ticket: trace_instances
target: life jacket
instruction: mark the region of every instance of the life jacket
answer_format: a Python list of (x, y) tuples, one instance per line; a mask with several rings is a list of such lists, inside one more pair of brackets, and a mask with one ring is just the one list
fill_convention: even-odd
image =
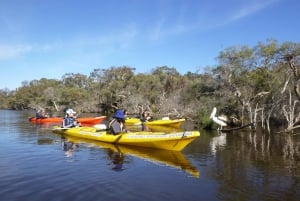
[(122, 131), (120, 124), (117, 120), (118, 119), (113, 118), (115, 119), (112, 119), (109, 123), (108, 128), (110, 133), (115, 134), (113, 135), (121, 133)]
[(37, 112), (36, 114), (36, 118), (38, 119), (42, 119), (47, 117), (44, 117), (41, 113)]
[[(75, 125), (76, 119), (72, 117), (65, 117), (62, 124), (62, 127), (75, 127)], [(70, 126), (71, 125), (73, 126)]]

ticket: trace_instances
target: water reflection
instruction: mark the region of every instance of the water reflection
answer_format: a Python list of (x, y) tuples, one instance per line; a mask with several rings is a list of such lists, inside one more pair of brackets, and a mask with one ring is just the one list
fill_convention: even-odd
[(226, 135), (227, 135), (226, 133), (218, 132), (218, 135), (212, 137), (210, 141), (210, 145), (212, 154), (215, 155), (217, 150), (220, 149), (224, 149), (226, 145)]
[(29, 122), (29, 124), (30, 124), (37, 129), (46, 129), (50, 130), (54, 127), (52, 126), (57, 126), (55, 125), (60, 126), (61, 124), (62, 123), (55, 122), (39, 123), (33, 122)]
[(52, 138), (48, 138), (44, 137), (45, 138), (38, 138), (37, 140), (37, 144), (40, 145), (45, 145), (54, 144), (55, 142), (56, 141)]
[(300, 193), (300, 142), (298, 137), (285, 134), (283, 135), (275, 134), (271, 135), (257, 132), (246, 132), (221, 133), (210, 137), (209, 140), (210, 149), (215, 159), (214, 163), (207, 172), (207, 176), (219, 182), (218, 197), (221, 200), (298, 200)]
[(109, 162), (109, 166), (110, 165), (112, 170), (119, 171), (120, 171), (124, 170), (123, 165), (125, 156), (124, 155), (121, 151), (115, 151), (111, 149), (107, 149), (107, 153)]
[[(196, 139), (180, 153), (157, 150), (153, 151), (130, 147), (116, 147), (110, 144), (102, 144), (95, 141), (90, 141), (67, 139), (80, 146), (72, 150), (72, 156), (66, 159), (64, 150), (61, 145), (61, 135), (55, 135), (46, 127), (37, 128), (28, 122), (28, 116), (33, 115), (27, 111), (0, 111), (1, 123), (0, 157), (1, 161), (0, 170), (0, 194), (2, 200), (21, 200), (25, 198), (29, 200), (74, 200), (96, 200), (100, 198), (104, 200), (117, 200), (121, 197), (123, 201), (136, 200), (170, 200), (174, 201), (219, 200), (225, 201), (238, 200), (248, 201), (261, 200), (299, 200), (300, 194), (300, 134), (291, 135), (274, 133), (266, 134), (260, 132), (236, 131), (219, 135), (216, 131), (210, 132), (201, 130), (201, 137)], [(121, 167), (122, 171), (115, 173), (114, 166)], [(183, 172), (187, 177), (176, 176), (178, 171)], [(185, 130), (194, 130), (193, 125)], [(192, 179), (199, 176), (201, 170), (201, 179)], [(112, 179), (117, 175), (117, 179)]]
[(67, 139), (66, 137), (62, 136), (61, 138), (62, 144), (61, 142), (62, 148), (65, 152), (66, 157), (72, 157), (73, 155), (74, 150), (78, 148), (79, 146), (79, 144), (75, 143), (71, 140)]
[(72, 142), (77, 144), (82, 143), (91, 144), (99, 147), (107, 151), (107, 158), (109, 161), (109, 167), (113, 170), (117, 171), (121, 171), (126, 169), (124, 163), (126, 156), (133, 156), (153, 163), (158, 165), (162, 165), (174, 168), (179, 169), (187, 173), (193, 177), (198, 178), (200, 177), (200, 173), (198, 169), (190, 163), (187, 159), (181, 152), (165, 150), (137, 147), (120, 145), (116, 145), (108, 143), (101, 142), (88, 140), (69, 136), (67, 136), (68, 141), (72, 141)]

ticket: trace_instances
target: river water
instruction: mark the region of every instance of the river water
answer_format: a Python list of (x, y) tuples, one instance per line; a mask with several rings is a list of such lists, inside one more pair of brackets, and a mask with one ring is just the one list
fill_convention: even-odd
[(75, 138), (63, 138), (59, 135), (51, 133), (51, 125), (37, 125), (29, 122), (27, 118), (35, 114), (31, 111), (18, 111), (0, 110), (0, 198), (4, 201), (25, 200), (62, 201), (100, 200), (115, 201), (199, 201), (216, 200), (229, 201), (238, 200), (242, 201), (273, 200), (300, 200), (300, 134), (288, 135), (270, 134), (272, 135), (247, 132), (222, 133), (201, 131), (201, 136), (191, 143), (183, 151), (178, 152), (118, 146)]

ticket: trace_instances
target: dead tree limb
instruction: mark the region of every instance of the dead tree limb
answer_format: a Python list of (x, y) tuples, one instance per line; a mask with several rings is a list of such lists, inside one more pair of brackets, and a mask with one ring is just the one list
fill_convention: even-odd
[(238, 127), (231, 128), (225, 129), (221, 129), (220, 131), (224, 132), (228, 132), (236, 130), (238, 130), (248, 127), (252, 126), (251, 127), (257, 122), (252, 122), (250, 123), (249, 123), (245, 125)]

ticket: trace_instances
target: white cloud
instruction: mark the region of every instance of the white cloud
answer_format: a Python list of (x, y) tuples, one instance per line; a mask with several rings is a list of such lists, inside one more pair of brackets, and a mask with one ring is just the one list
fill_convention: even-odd
[(255, 1), (252, 3), (246, 4), (248, 5), (243, 6), (234, 12), (232, 13), (234, 14), (229, 17), (229, 22), (238, 20), (253, 14), (262, 10), (274, 3), (277, 1), (272, 0), (270, 1)]
[(71, 37), (67, 40), (46, 41), (48, 43), (22, 44), (0, 44), (0, 60), (8, 60), (15, 59), (22, 56), (26, 54), (46, 52), (50, 54), (52, 52), (57, 53), (59, 52), (63, 54), (80, 54), (80, 56), (84, 57), (88, 54), (95, 52), (106, 55), (123, 49), (128, 49), (135, 41), (138, 35), (138, 31), (135, 26), (133, 24), (120, 28), (119, 26), (118, 30), (111, 32), (107, 33), (95, 34), (79, 35)]
[[(227, 25), (234, 22), (242, 19), (249, 16), (261, 11), (281, 0), (268, 0), (264, 1), (258, 0), (253, 0), (244, 2), (244, 4), (238, 0), (238, 2), (232, 6), (226, 6), (225, 10), (217, 12), (222, 12), (216, 15), (216, 9), (215, 4), (208, 4), (188, 5), (191, 8), (195, 8), (192, 13), (190, 9), (188, 13), (187, 10), (186, 4), (185, 4), (178, 8), (180, 10), (173, 10), (173, 12), (177, 13), (176, 18), (167, 17), (167, 15), (161, 14), (156, 22), (151, 29), (150, 34), (150, 39), (154, 40), (158, 40), (169, 36), (174, 35), (196, 31), (203, 31), (208, 30)], [(218, 2), (214, 2), (220, 7)], [(166, 10), (165, 13), (169, 13)]]
[(32, 46), (28, 45), (24, 45), (20, 44), (21, 45), (0, 45), (0, 60), (6, 60), (15, 58), (20, 56), (31, 51), (32, 50)]

